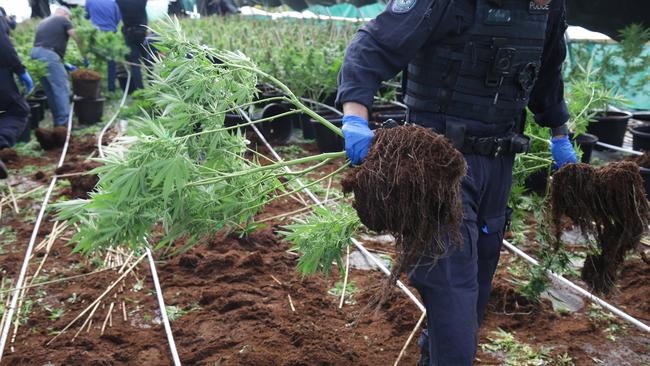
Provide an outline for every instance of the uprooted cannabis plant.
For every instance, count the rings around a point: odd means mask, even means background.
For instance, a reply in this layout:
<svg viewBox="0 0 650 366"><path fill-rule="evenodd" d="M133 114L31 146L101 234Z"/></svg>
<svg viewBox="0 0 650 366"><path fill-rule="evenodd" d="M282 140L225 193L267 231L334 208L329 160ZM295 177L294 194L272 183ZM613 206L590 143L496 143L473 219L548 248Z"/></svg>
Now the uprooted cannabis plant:
<svg viewBox="0 0 650 366"><path fill-rule="evenodd" d="M149 85L142 95L151 101L151 110L130 122L129 135L117 141L106 150L106 157L98 160L104 165L92 171L100 177L96 188L88 200L75 200L58 203L59 218L79 223L80 230L73 239L77 244L76 251L88 252L96 249L122 245L137 248L156 233L163 234L158 246L165 247L181 236L189 236L188 245L200 237L224 228L233 230L245 227L267 202L291 194L291 185L296 179L335 157L341 157L344 153L325 154L289 162L279 162L262 166L259 154L248 147L248 142L238 129L224 126L225 114L253 104L258 75L256 66L241 53L216 51L187 41L176 22L167 22L155 30L160 36L157 46L165 56L156 60ZM317 162L314 166L293 174L287 174L282 168L286 165Z"/></svg>

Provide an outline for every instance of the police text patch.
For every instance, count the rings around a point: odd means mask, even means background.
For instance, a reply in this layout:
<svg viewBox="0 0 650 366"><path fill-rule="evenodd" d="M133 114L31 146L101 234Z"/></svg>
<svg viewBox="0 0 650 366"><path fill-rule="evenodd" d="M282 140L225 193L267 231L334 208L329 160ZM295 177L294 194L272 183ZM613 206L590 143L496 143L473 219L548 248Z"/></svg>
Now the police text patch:
<svg viewBox="0 0 650 366"><path fill-rule="evenodd" d="M549 12L550 8L549 3L550 5L550 1L544 5L541 5L531 0L529 3L529 13L532 14L545 14Z"/></svg>
<svg viewBox="0 0 650 366"><path fill-rule="evenodd" d="M408 12L414 8L417 2L417 0L393 0L392 3L391 7L391 11L394 13L398 13L399 14Z"/></svg>

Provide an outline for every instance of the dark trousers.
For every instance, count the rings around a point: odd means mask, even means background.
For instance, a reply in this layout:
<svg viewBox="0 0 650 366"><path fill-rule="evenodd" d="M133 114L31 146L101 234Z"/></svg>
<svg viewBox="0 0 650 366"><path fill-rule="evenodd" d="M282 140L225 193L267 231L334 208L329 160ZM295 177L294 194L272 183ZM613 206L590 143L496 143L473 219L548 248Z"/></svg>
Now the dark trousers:
<svg viewBox="0 0 650 366"><path fill-rule="evenodd" d="M13 146L26 127L29 112L29 108L25 98L20 95L16 86L12 72L7 69L0 68L0 90L3 90L0 94L0 149Z"/></svg>
<svg viewBox="0 0 650 366"><path fill-rule="evenodd" d="M130 90L132 91L144 88L141 67L141 62L146 56L144 44L146 36L146 30L141 27L130 27L124 29L125 44L129 47L130 51L126 58L129 63L131 63L131 79Z"/></svg>
<svg viewBox="0 0 650 366"><path fill-rule="evenodd" d="M472 365L477 350L477 338L479 326L485 315L485 310L491 289L492 280L499 258L506 218L506 208L511 187L514 156L507 156L495 158L477 155L466 155L468 173L462 184L464 219L461 225L461 233L463 237L463 249L448 248L448 252L434 264L426 261L413 267L409 277L412 285L419 291L427 311L427 334L421 339L429 351L430 358L429 365L442 366L452 365L457 366ZM429 126L443 133L444 129Z"/></svg>
<svg viewBox="0 0 650 366"><path fill-rule="evenodd" d="M115 91L116 83L116 76L117 70L116 63L114 60L110 60L107 64L107 83L108 89L111 93Z"/></svg>

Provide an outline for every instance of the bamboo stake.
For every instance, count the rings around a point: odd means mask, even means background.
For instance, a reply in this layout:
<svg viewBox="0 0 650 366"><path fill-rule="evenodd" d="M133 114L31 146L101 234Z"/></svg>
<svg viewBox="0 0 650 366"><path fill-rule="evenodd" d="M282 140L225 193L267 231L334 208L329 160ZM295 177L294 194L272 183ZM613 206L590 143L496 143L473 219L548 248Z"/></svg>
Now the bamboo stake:
<svg viewBox="0 0 650 366"><path fill-rule="evenodd" d="M13 190L10 184L7 181L7 185L9 192L9 194L13 204L14 210L18 215L20 212L15 195L14 196Z"/></svg>
<svg viewBox="0 0 650 366"><path fill-rule="evenodd" d="M343 287L340 301L339 306L341 309L344 303L344 302L347 284L348 282L349 269L350 261L350 245L347 245L346 265L345 272Z"/></svg>
<svg viewBox="0 0 650 366"><path fill-rule="evenodd" d="M422 324L426 316L426 312L423 312L420 318L415 327L409 336L405 344L399 354L393 366L397 366L401 360L404 355L414 336Z"/></svg>
<svg viewBox="0 0 650 366"><path fill-rule="evenodd" d="M62 331L49 341L45 344L47 345L51 344L53 341L66 331L78 320L89 311L91 307L97 304L124 278L147 256L144 254L139 257L137 261L124 273L115 281L95 300L83 311L65 327ZM126 318L126 313L124 309L125 316Z"/></svg>
<svg viewBox="0 0 650 366"><path fill-rule="evenodd" d="M279 281L275 276L271 275L270 275L273 280L281 286L283 285L282 282Z"/></svg>
<svg viewBox="0 0 650 366"><path fill-rule="evenodd" d="M90 314L86 319L77 332L76 332L71 341L74 342L77 337L80 333L85 327L86 325L91 319L98 307L100 303L101 302L96 302L94 305ZM59 333L62 334L63 332Z"/></svg>
<svg viewBox="0 0 650 366"><path fill-rule="evenodd" d="M293 303L291 296L288 294L287 294L289 302L292 312L295 312L296 310Z"/></svg>
<svg viewBox="0 0 650 366"><path fill-rule="evenodd" d="M323 203L328 201L329 196L333 177L330 177L328 181L327 189L326 190L325 197L323 201Z"/></svg>

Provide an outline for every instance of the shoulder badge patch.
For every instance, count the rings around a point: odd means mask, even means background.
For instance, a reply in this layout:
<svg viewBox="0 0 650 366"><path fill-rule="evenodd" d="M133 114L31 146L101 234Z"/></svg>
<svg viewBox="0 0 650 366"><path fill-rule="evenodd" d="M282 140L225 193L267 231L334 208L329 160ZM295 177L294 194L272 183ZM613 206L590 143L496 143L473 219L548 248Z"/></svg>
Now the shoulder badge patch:
<svg viewBox="0 0 650 366"><path fill-rule="evenodd" d="M532 14L545 14L549 12L550 8L550 1L549 1L545 4L539 4L535 1L530 0L529 5L529 13Z"/></svg>
<svg viewBox="0 0 650 366"><path fill-rule="evenodd" d="M391 12L399 14L406 13L412 10L415 6L417 2L417 0L393 0L392 3L391 8Z"/></svg>

